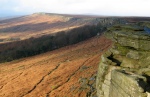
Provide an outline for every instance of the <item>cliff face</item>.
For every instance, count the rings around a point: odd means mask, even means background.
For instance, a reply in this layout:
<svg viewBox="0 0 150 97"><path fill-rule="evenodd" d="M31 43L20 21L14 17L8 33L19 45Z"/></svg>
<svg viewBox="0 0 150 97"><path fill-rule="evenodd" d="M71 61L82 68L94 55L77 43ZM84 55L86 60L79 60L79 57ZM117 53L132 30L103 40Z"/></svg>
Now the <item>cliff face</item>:
<svg viewBox="0 0 150 97"><path fill-rule="evenodd" d="M113 40L114 42L112 48L102 55L101 59L101 63L99 65L96 83L97 93L98 97L150 97L150 69L150 34L146 31L144 26L140 26L136 24L128 25L120 25L109 28L107 32L106 31L105 36Z"/></svg>

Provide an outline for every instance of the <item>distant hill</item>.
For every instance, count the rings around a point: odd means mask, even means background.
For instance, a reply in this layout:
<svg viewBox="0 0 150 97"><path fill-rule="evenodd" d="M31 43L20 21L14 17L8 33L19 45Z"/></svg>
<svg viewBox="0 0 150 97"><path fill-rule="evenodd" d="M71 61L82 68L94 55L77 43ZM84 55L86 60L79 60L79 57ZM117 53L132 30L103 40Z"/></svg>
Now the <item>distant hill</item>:
<svg viewBox="0 0 150 97"><path fill-rule="evenodd" d="M39 14L34 14L26 16L25 16L14 18L3 20L0 21L0 39L6 41L8 41L12 38L17 39L23 40L21 39L26 39L32 37L38 37L47 34L55 33L61 31L68 30L82 26L92 24L94 23L92 21L96 18L86 17L83 18L79 17L66 15L48 14L41 14L37 13Z"/></svg>
<svg viewBox="0 0 150 97"><path fill-rule="evenodd" d="M53 50L66 46L80 42L88 39L97 35L101 35L106 29L108 27L115 24L122 24L127 22L123 19L116 18L112 17L101 17L81 15L66 15L62 14L42 13L36 13L31 15L14 18L0 21L0 62L4 62L11 61L17 59L31 56Z"/></svg>
<svg viewBox="0 0 150 97"><path fill-rule="evenodd" d="M61 31L67 31L76 28L86 25L95 25L99 23L108 25L114 23L112 22L121 21L116 19L118 19L119 18L103 17L94 16L80 15L70 15L62 14L44 13L33 13L35 14L24 16L18 17L2 20L0 22L0 43L2 43L14 41L27 39L33 37L39 37L41 36L50 34L55 33Z"/></svg>
<svg viewBox="0 0 150 97"><path fill-rule="evenodd" d="M73 15L63 14L45 13L34 13L34 14L18 17L13 17L15 18L10 17L2 18L0 21L0 43L2 43L14 41L18 41L31 38L32 37L39 37L41 36L59 32L60 31L67 31L76 28L86 25L95 25L99 23L102 25L107 26L117 23L124 23L128 21L131 22L146 20L149 20L149 18L133 17L114 17L90 15Z"/></svg>

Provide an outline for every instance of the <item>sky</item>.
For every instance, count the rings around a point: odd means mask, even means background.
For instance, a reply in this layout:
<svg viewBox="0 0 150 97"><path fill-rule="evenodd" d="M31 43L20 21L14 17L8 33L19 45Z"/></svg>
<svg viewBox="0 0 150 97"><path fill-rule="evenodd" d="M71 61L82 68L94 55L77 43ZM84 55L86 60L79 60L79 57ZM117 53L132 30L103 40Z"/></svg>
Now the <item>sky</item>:
<svg viewBox="0 0 150 97"><path fill-rule="evenodd" d="M23 15L35 13L40 12L52 13L69 14L85 14L96 15L115 16L145 16L150 17L150 0L0 0L0 17L8 16Z"/></svg>

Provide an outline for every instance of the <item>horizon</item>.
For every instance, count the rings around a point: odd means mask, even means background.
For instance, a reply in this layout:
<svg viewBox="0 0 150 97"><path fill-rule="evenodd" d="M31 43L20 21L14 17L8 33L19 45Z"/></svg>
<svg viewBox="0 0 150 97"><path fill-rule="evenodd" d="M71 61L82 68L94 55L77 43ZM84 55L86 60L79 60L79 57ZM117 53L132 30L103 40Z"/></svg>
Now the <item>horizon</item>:
<svg viewBox="0 0 150 97"><path fill-rule="evenodd" d="M42 2L39 0L31 0L33 1L25 0L0 0L0 7L1 5L0 13L0 17L5 17L16 16L27 15L40 12L49 13L67 14L88 15L108 16L122 16L126 17L126 16L145 17L150 17L150 13L148 13L150 8L149 3L150 5L150 0L121 0L123 1L117 0L77 0L63 0L61 1L57 0L53 1L55 0L48 1L50 0L43 0Z"/></svg>
<svg viewBox="0 0 150 97"><path fill-rule="evenodd" d="M139 17L143 17L147 18L145 17L149 18L150 16L133 16L135 15L131 16L133 15L129 16L127 15L128 16L124 16L120 15L121 16L117 15L116 16L114 15L106 15L92 14L76 14L62 13L55 13L41 12L35 12L37 13L23 14L14 14L12 15L0 16L0 19L4 19L2 18L6 19L9 18L7 19L11 18L15 18L18 17L27 16L40 13L54 14L63 15L74 15L85 16L89 16L94 17L92 16L96 17L94 16L99 17L128 17L126 18L131 17L136 17L134 18L138 17L141 18Z"/></svg>

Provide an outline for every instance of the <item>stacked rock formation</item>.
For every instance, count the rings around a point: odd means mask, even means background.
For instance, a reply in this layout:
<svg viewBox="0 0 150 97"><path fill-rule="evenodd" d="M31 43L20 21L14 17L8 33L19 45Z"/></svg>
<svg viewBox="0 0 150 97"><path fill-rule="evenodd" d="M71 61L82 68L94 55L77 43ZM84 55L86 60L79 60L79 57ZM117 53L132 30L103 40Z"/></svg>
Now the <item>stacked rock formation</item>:
<svg viewBox="0 0 150 97"><path fill-rule="evenodd" d="M145 30L143 26L139 26L135 24L129 25L122 25L114 26L108 29L108 30L105 34L105 36L113 40L114 42L112 48L102 55L101 59L101 63L99 65L96 83L97 93L98 97L150 97L150 47L150 33Z"/></svg>

